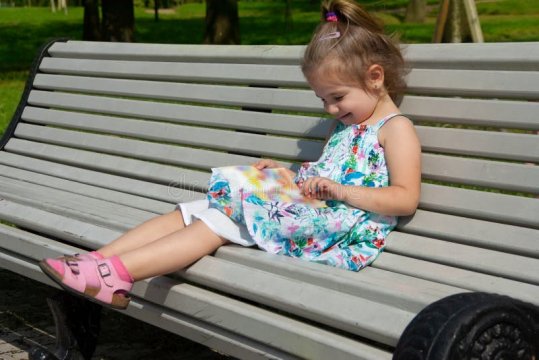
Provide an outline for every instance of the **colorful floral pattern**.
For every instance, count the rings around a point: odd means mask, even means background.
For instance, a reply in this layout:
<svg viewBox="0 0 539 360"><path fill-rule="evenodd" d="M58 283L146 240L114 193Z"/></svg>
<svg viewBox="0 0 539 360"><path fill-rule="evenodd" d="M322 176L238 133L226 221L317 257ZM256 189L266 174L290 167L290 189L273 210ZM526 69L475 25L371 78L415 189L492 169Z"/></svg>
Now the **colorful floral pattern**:
<svg viewBox="0 0 539 360"><path fill-rule="evenodd" d="M390 185L383 149L378 142L377 131L387 120L396 115L391 115L371 126L338 124L326 145L318 161L304 163L293 181L285 169L265 169L261 171L249 166L231 167L214 169L209 185L208 198L211 207L217 208L235 221L244 224L259 247L271 253L286 255L350 270L358 271L373 262L384 247L386 237L396 224L396 217L384 216L352 207L343 202L332 200L324 202L311 200L302 196L298 188L307 178L315 176L326 177L341 184L372 187L382 187Z"/></svg>

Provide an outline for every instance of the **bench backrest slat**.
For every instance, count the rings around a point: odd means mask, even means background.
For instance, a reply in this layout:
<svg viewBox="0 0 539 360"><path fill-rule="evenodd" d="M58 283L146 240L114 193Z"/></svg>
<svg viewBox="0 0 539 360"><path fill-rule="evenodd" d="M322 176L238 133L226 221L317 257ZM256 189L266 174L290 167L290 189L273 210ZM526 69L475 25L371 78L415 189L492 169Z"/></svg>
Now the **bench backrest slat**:
<svg viewBox="0 0 539 360"><path fill-rule="evenodd" d="M423 126L416 126L424 151L428 152L443 153L488 157L499 159L533 162L539 160L539 150L535 145L535 135L494 132L486 133L481 131L462 129L452 129ZM183 127L165 123L146 122L134 120L124 120L119 118L31 107L27 107L22 116L24 120L44 124L66 126L85 130L100 131L117 135L134 136L144 136L148 139L180 143L189 143L182 139L182 131ZM296 131L302 135L317 135L321 127L327 128L328 120L321 125L304 122L296 124ZM279 122L283 125L296 121L300 122L304 118L297 118L285 115L275 115L275 122ZM218 126L238 129L236 125L237 118L225 119ZM259 131L263 129L263 123L238 128L248 131ZM307 145L307 139L302 144L298 143L299 148L313 146L312 150L316 153L321 150L322 144L316 145ZM201 123L195 119L190 119L186 123L190 125L207 125L207 120ZM208 132L208 144L213 144L211 137L212 130L203 127L203 132ZM221 116L235 116L246 112L227 110L230 114ZM454 138L459 138L459 147L454 146ZM142 132L137 126L149 127ZM194 144L195 139L190 136L188 138ZM159 129L164 136L158 137ZM280 141L276 138L272 138L276 142ZM242 151L238 146L237 151ZM287 146L283 144L278 146Z"/></svg>
<svg viewBox="0 0 539 360"><path fill-rule="evenodd" d="M188 190L177 187L181 182L164 185L140 180L82 168L44 160L7 152L0 152L0 163L12 168L17 167L34 173L45 174L55 177L73 181L77 183L88 184L99 187L123 192L136 195L147 198L166 202L173 204L179 201L187 201L191 199L203 198L204 194L197 192L192 189Z"/></svg>
<svg viewBox="0 0 539 360"><path fill-rule="evenodd" d="M14 139L6 145L6 150L16 153L36 157L42 159L61 162L66 164L83 167L91 170L104 171L113 174L127 176L136 179L141 179L164 185L177 184L184 184L194 190L204 191L199 186L206 186L208 178L208 173L175 167L171 166L97 153L92 151L87 151L53 145L38 143L20 139Z"/></svg>
<svg viewBox="0 0 539 360"><path fill-rule="evenodd" d="M280 64L289 64L296 65L303 54L304 46L284 46L272 45L254 46L250 48L239 46L178 45L144 44L122 44L91 42L70 41L66 43L55 43L48 51L55 57L93 58L162 61L233 63ZM539 70L539 65L537 61L539 54L536 43L486 43L478 47L473 44L417 44L403 46L405 56L414 68L481 69L514 70Z"/></svg>
<svg viewBox="0 0 539 360"><path fill-rule="evenodd" d="M236 84L266 86L286 86L306 88L307 84L302 73L297 65L228 64L226 73L222 71L222 64L202 63L154 62L107 60L90 60L55 58L45 58L40 66L40 70L47 73L83 76L151 80L212 83L217 84ZM539 96L534 85L539 82L539 72L476 70L432 69L413 69L407 77L408 92L416 94L432 94L438 96L472 96L510 98L537 100Z"/></svg>
<svg viewBox="0 0 539 360"><path fill-rule="evenodd" d="M539 131L539 125L536 120L536 115L539 110L539 102L533 102L511 101L507 100L503 101L499 100L449 98L427 97L409 95L403 98L400 108L403 113L408 114L416 121L434 123L459 124L465 124L469 126L492 127L511 129L522 129L526 130Z"/></svg>
<svg viewBox="0 0 539 360"><path fill-rule="evenodd" d="M210 103L214 105L248 107L263 109L274 109L294 111L321 112L321 103L310 90L306 90L253 88L238 86L233 86L198 84L184 84L139 80L132 80L101 78L92 78L63 75L37 74L34 84L39 89L85 92L92 94L105 94L118 96L201 103Z"/></svg>
<svg viewBox="0 0 539 360"><path fill-rule="evenodd" d="M451 182L503 189L512 191L533 192L537 191L536 176L538 176L539 168L525 165L492 161L488 162L475 159L450 157L445 155L423 154L423 172L425 179ZM225 137L231 141L233 146L227 149L237 152L243 150L244 154L267 156L277 155L282 158L290 158L317 159L313 154L319 153L322 144L305 141L291 141L288 149L273 149L270 142L266 148L259 135L239 134L230 134L226 131L215 130L215 142ZM52 142L96 150L108 148L107 144L122 141L111 137L102 137L102 142L96 141L96 137L88 134L77 132L73 133L52 128L48 129L21 124L15 134L20 137L43 141L56 138L51 134L58 134L57 139ZM129 156L137 153L135 144L132 148L124 149L113 153ZM167 157L163 158L164 153L159 157L166 162L171 162ZM217 144L216 148L220 150L227 150L222 146ZM226 162L222 165L233 165L238 163L234 161L230 163ZM211 133L205 138L202 133L201 139L211 138ZM234 141L234 135L238 136L241 140ZM190 139L186 145L194 145ZM196 133L191 131L192 136L196 139ZM286 139L282 139L282 145L286 143ZM194 142L198 145L205 145L202 143ZM280 144L277 140L272 144Z"/></svg>
<svg viewBox="0 0 539 360"><path fill-rule="evenodd" d="M137 80L103 79L41 74L36 77L35 83L37 88L50 90L79 91L95 94L97 93L113 95L161 100L219 104L223 106L236 106L263 109L317 113L322 113L320 100L309 90L293 90L252 88L218 85L184 84L166 83ZM468 123L472 125L527 129L537 131L539 126L534 120L539 107L539 103L475 99L457 99L411 96L407 96L402 99L401 111L418 121L455 123L459 124ZM519 114L518 118L514 117L515 112Z"/></svg>
<svg viewBox="0 0 539 360"><path fill-rule="evenodd" d="M525 253L533 257L537 257L539 250L536 244L539 238L536 229L481 220L423 210L418 210L416 214L411 218L404 218L399 224L397 228L403 232L459 243L495 250L506 251L517 254L521 254ZM510 238L511 242L506 241Z"/></svg>
<svg viewBox="0 0 539 360"><path fill-rule="evenodd" d="M189 124L198 124L202 126L233 128L248 131L298 136L324 138L327 134L331 125L331 121L310 116L257 112L241 110L205 107L180 104L160 103L149 101L142 101L77 94L34 90L29 97L29 104L39 106L66 109L87 112L92 112L129 117Z"/></svg>

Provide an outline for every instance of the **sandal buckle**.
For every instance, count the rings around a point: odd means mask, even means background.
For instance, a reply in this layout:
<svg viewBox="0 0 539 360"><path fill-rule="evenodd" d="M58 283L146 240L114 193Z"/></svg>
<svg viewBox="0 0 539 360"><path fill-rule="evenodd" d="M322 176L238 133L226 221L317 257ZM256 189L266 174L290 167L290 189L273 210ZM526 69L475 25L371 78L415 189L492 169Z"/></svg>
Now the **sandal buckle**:
<svg viewBox="0 0 539 360"><path fill-rule="evenodd" d="M109 266L105 263L103 263L98 265L98 270L102 278L103 278L107 277L111 275L111 272Z"/></svg>

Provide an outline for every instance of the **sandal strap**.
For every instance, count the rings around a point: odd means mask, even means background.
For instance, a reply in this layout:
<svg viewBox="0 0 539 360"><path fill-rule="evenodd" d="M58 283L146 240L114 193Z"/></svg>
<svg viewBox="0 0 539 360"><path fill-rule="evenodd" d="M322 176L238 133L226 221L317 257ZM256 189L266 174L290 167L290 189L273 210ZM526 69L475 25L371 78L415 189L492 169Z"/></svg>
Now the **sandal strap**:
<svg viewBox="0 0 539 360"><path fill-rule="evenodd" d="M81 260L76 257L78 255L76 254L74 255L64 255L64 259L66 264L69 268L74 274L78 275L80 274L80 270L77 262Z"/></svg>

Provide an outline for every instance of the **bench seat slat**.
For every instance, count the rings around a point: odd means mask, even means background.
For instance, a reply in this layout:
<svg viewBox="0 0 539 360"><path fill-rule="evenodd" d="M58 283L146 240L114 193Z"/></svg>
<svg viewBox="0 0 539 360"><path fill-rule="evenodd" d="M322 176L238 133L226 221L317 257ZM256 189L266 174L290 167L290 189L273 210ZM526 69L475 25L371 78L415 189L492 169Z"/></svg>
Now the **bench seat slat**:
<svg viewBox="0 0 539 360"><path fill-rule="evenodd" d="M535 285L539 285L539 259L536 259L520 255L508 254L503 252L484 249L461 244L414 235L396 232L393 232L388 240L386 251L415 258L439 263L485 273L496 276L500 276L519 281L527 282ZM525 272L521 271L522 267L528 270ZM536 244L536 248L539 248L539 244Z"/></svg>
<svg viewBox="0 0 539 360"><path fill-rule="evenodd" d="M67 180L20 169L6 166L0 164L0 172L3 178L10 178L16 180L39 185L43 185L54 189L61 190L80 195L86 196L100 200L104 200L137 209L152 212L156 214L161 214L171 210L173 206L172 204L137 196L132 195L117 191L110 190L95 186Z"/></svg>
<svg viewBox="0 0 539 360"><path fill-rule="evenodd" d="M122 231L125 231L155 216L157 214L114 203L39 185L0 176L0 197L30 207L40 209L59 214L71 214L76 219ZM30 217L27 220L32 221Z"/></svg>
<svg viewBox="0 0 539 360"><path fill-rule="evenodd" d="M539 232L535 229L492 222L422 210L417 210L413 217L405 217L401 218L397 227L400 231L412 234L431 237L437 239L447 240L472 246L476 246L483 248L517 254L524 254L534 257L539 258Z"/></svg>
<svg viewBox="0 0 539 360"><path fill-rule="evenodd" d="M75 181L80 184L86 184L105 189L109 189L150 199L153 199L172 204L182 201L186 201L198 199L204 197L204 194L191 190L187 190L138 180L75 167L48 161L27 157L12 153L4 152L0 152L0 163L14 168L26 170L38 174L43 174L63 179Z"/></svg>
<svg viewBox="0 0 539 360"><path fill-rule="evenodd" d="M286 357L293 359L298 359L290 354L285 354L281 351L271 349L248 339L243 339L235 333L227 337L219 327L217 332L210 324L201 322L172 310L165 309L142 299L134 297L129 308L125 310L125 314L189 339L205 344L210 347L239 358L249 356L255 359L278 359ZM26 277L53 287L58 287L33 262L26 261L15 255L8 253L0 252L0 263L6 263L6 269Z"/></svg>
<svg viewBox="0 0 539 360"><path fill-rule="evenodd" d="M359 312L352 311L357 305L358 298L332 290L321 291L319 287L291 280L264 272L255 270L223 260L219 260L206 256L183 272L182 276L191 281L253 300L261 301L267 305L296 314L301 313L309 314L309 318L332 326L344 327L353 333L360 335L370 332L369 338L394 346L400 333L414 314L364 299L360 301L363 311ZM319 311L338 298L340 306L330 318ZM269 295L275 291L275 287L279 287L284 295L279 299L273 299ZM384 330L382 324L390 319L394 327L392 331ZM348 306L353 316L345 310ZM238 279L243 278L247 280L240 283ZM246 271L250 273L249 277L244 276ZM298 296L287 296L294 293Z"/></svg>
<svg viewBox="0 0 539 360"><path fill-rule="evenodd" d="M59 256L56 254L71 254L80 253L80 247L75 246L71 246L65 243L52 240L46 237L32 233L16 227L0 224L0 236L7 238L8 240L3 243L2 250L7 250L15 254L19 254L27 258L38 260L45 258L53 258Z"/></svg>
<svg viewBox="0 0 539 360"><path fill-rule="evenodd" d="M429 304L446 296L463 291L463 289L405 276L396 276L392 273L382 270L368 267L359 272L352 272L331 267L323 269L315 264L285 256L278 256L253 248L232 245L219 248L215 254L215 257L238 263L282 276L324 287L344 292L413 312L419 311Z"/></svg>
<svg viewBox="0 0 539 360"><path fill-rule="evenodd" d="M344 359L357 359L357 352L361 350L364 359L390 359L389 353L366 344L359 343L315 326L303 323L268 310L261 309L234 299L229 298L195 286L165 277L161 277L137 283L133 291L135 297L133 301L134 305L127 310L128 314L139 307L140 296L147 294L150 301L155 301L158 305L163 305L168 309L174 309L181 303L182 313L201 319L205 319L207 312L212 312L212 319L221 329L238 330L250 339L259 341L266 344L278 344L281 349L290 353L314 359L324 359L333 354L339 354ZM15 239L20 241L25 253L37 260L43 257L56 257L60 254L79 252L79 249L27 233L20 230L12 231L5 227L0 227L0 234L9 236L13 239L6 243L13 244ZM43 276L43 279L35 279L42 282L46 278L36 267L35 272ZM242 340L246 346L253 343L247 339ZM279 336L283 331L289 334L285 337ZM174 316L167 310L161 309L160 312L164 312ZM10 250L19 252L17 246ZM181 320L183 315L175 315ZM160 319L161 326L165 319ZM298 348L298 344L306 345Z"/></svg>
<svg viewBox="0 0 539 360"><path fill-rule="evenodd" d="M312 285L278 276L271 276L265 272L210 257L205 257L182 272L182 276L188 280L235 295L243 297L297 315L362 336L367 336L376 341L395 346L400 334L413 315L408 312L364 299L360 299L344 293ZM328 316L327 309L337 302L340 306ZM383 325L389 323L393 325L389 328ZM359 305L362 311L357 311Z"/></svg>
<svg viewBox="0 0 539 360"><path fill-rule="evenodd" d="M314 118L310 116L289 115L251 111L196 106L114 98L68 93L32 90L28 99L29 104L46 107L55 107L86 112L123 116L151 120L157 120L205 126L234 128L240 130L296 136L326 138L332 122L321 118Z"/></svg>
<svg viewBox="0 0 539 360"><path fill-rule="evenodd" d="M75 219L69 218L29 206L0 198L0 214L4 220L25 229L30 229L39 233L55 238L71 242L81 247L94 249L98 249L121 235L122 231L106 228Z"/></svg>
<svg viewBox="0 0 539 360"><path fill-rule="evenodd" d="M497 276L493 276L459 268L386 252L385 251L371 266L377 269L383 269L395 273L399 273L411 276L466 289L470 291L482 291L494 293L499 293L518 298L539 305L539 288L538 286L512 280Z"/></svg>
<svg viewBox="0 0 539 360"><path fill-rule="evenodd" d="M304 87L308 86L300 69L297 65L278 65L228 64L225 71L222 64L202 63L181 63L83 59L45 58L40 65L40 71L47 73L119 78L176 81L221 83L272 86L291 86ZM408 91L417 94L425 94L467 96L475 95L508 98L527 99L534 100L539 99L539 91L532 85L539 82L539 72L482 71L470 70L413 69L407 78Z"/></svg>

